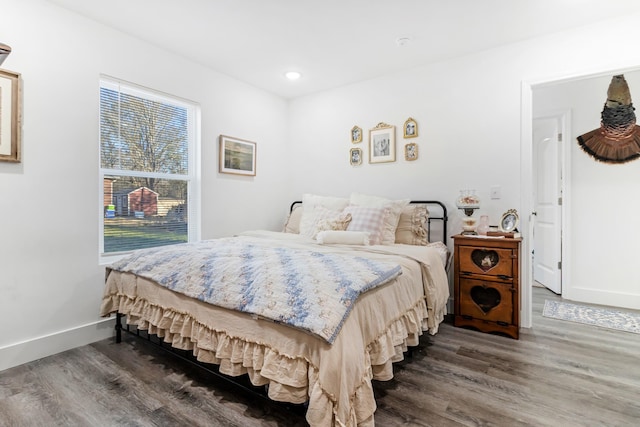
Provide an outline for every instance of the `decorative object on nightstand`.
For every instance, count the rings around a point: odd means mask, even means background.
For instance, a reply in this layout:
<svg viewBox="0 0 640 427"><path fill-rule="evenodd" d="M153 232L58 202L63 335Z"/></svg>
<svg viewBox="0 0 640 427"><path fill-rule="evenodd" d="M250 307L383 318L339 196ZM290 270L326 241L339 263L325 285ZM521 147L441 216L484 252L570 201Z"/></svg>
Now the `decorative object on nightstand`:
<svg viewBox="0 0 640 427"><path fill-rule="evenodd" d="M510 209L502 215L501 220L499 226L499 230L503 232L507 232L509 233L518 231L517 228L519 224L519 217L517 211L514 209Z"/></svg>
<svg viewBox="0 0 640 427"><path fill-rule="evenodd" d="M480 205L479 199L476 195L474 190L460 190L460 194L456 202L457 207L465 213L466 218L462 218L463 224L463 235L477 235L476 228L477 223L476 219L472 217L474 210L479 209Z"/></svg>
<svg viewBox="0 0 640 427"><path fill-rule="evenodd" d="M457 235L454 238L454 325L458 327L466 327L485 332L509 336L515 339L519 339L519 305L520 295L519 266L520 238L490 237L480 237Z"/></svg>
<svg viewBox="0 0 640 427"><path fill-rule="evenodd" d="M490 227L489 223L489 219L488 215L481 215L480 218L478 226L476 230L479 235L487 235L487 231L488 232Z"/></svg>
<svg viewBox="0 0 640 427"><path fill-rule="evenodd" d="M497 237L514 238L520 238L522 233L518 232L519 218L517 211L514 209L508 209L502 216L497 230L490 230L486 232L487 236Z"/></svg>

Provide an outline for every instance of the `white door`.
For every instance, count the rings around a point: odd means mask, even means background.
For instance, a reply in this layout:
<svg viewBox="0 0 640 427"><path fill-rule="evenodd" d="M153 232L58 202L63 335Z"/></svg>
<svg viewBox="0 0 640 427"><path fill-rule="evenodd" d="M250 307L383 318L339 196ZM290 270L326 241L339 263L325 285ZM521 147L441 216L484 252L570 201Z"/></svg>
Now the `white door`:
<svg viewBox="0 0 640 427"><path fill-rule="evenodd" d="M533 120L533 147L534 169L533 189L534 193L533 252L533 275L535 280L557 294L561 294L561 181L562 177L561 164L561 115L556 117L538 118Z"/></svg>

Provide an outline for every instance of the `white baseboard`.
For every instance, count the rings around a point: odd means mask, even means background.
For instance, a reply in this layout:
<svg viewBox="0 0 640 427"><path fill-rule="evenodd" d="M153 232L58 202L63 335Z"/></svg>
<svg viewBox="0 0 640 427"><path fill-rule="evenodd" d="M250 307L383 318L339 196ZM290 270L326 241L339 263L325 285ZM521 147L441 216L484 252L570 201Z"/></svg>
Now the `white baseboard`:
<svg viewBox="0 0 640 427"><path fill-rule="evenodd" d="M66 330L8 345L0 348L0 372L10 368L71 349L114 336L115 318L108 318L91 323Z"/></svg>
<svg viewBox="0 0 640 427"><path fill-rule="evenodd" d="M563 298L579 303L583 303L635 310L640 310L640 294L636 293L611 292L607 290L591 289L577 287L573 287L563 292Z"/></svg>

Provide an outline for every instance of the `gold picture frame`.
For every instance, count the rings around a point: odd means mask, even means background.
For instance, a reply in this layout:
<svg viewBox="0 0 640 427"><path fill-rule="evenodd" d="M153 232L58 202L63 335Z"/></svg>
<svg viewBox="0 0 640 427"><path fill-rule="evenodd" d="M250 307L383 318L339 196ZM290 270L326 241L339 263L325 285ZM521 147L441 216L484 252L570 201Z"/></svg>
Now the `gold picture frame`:
<svg viewBox="0 0 640 427"><path fill-rule="evenodd" d="M369 163L377 163L394 162L396 159L395 132L395 126L389 125L381 121L377 126L370 130L369 135Z"/></svg>
<svg viewBox="0 0 640 427"><path fill-rule="evenodd" d="M362 133L363 133L361 128L357 126L354 126L351 130L351 143L358 143L362 142Z"/></svg>
<svg viewBox="0 0 640 427"><path fill-rule="evenodd" d="M350 165L353 166L357 166L362 164L362 155L363 157L362 149L358 148L351 148L350 151Z"/></svg>
<svg viewBox="0 0 640 427"><path fill-rule="evenodd" d="M22 120L21 101L21 79L20 74L6 70L0 68L0 161L13 162L21 162L21 124Z"/></svg>
<svg viewBox="0 0 640 427"><path fill-rule="evenodd" d="M418 127L417 123L414 119L410 117L405 122L403 128L404 137L405 139L418 137Z"/></svg>
<svg viewBox="0 0 640 427"><path fill-rule="evenodd" d="M516 209L508 209L502 216L499 225L499 230L502 232L516 232L519 224L519 216Z"/></svg>
<svg viewBox="0 0 640 427"><path fill-rule="evenodd" d="M254 142L228 136L224 135L220 135L219 142L219 172L231 174L252 176L256 176L256 160L257 144Z"/></svg>
<svg viewBox="0 0 640 427"><path fill-rule="evenodd" d="M404 148L405 160L408 161L414 161L418 159L418 147L416 143L407 143L409 144L405 144Z"/></svg>

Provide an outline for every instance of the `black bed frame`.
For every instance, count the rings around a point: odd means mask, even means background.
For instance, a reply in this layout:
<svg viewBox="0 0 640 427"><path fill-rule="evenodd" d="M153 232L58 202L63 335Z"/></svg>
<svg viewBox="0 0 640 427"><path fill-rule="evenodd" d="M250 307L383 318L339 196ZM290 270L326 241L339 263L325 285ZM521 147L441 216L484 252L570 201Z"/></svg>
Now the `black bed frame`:
<svg viewBox="0 0 640 427"><path fill-rule="evenodd" d="M122 331L126 332L131 335L147 341L155 346L160 348L177 358L235 386L244 391L254 396L269 402L274 402L268 398L266 390L262 387L253 386L248 380L246 374L239 377L233 377L220 373L216 365L198 361L190 351L177 349L166 343L160 338L156 336L140 330L127 324L123 326L122 317L125 316L117 311L115 330L116 334L115 341L119 344L122 340ZM429 209L427 229L427 238L431 242L432 221L441 221L441 230L437 231L441 237L439 240L446 244L447 234L447 223L448 219L446 206L441 201L421 201L417 200L409 202L412 204L424 204L428 207L435 207L436 211ZM276 404L286 407L290 410L302 413L305 411L305 405L300 405L283 402L275 402ZM301 204L303 201L294 201L290 207L290 213L297 204ZM411 356L411 347L408 353Z"/></svg>
<svg viewBox="0 0 640 427"><path fill-rule="evenodd" d="M429 214L427 222L427 240L432 242L431 235L432 228L431 225L432 221L441 221L442 227L440 239L446 246L447 242L447 223L448 219L446 206L442 202L430 200L426 201L416 200L409 203L412 204L421 204L433 207L436 207L436 213L429 209ZM303 203L302 201L294 201L291 205L289 210L290 214L296 206Z"/></svg>

